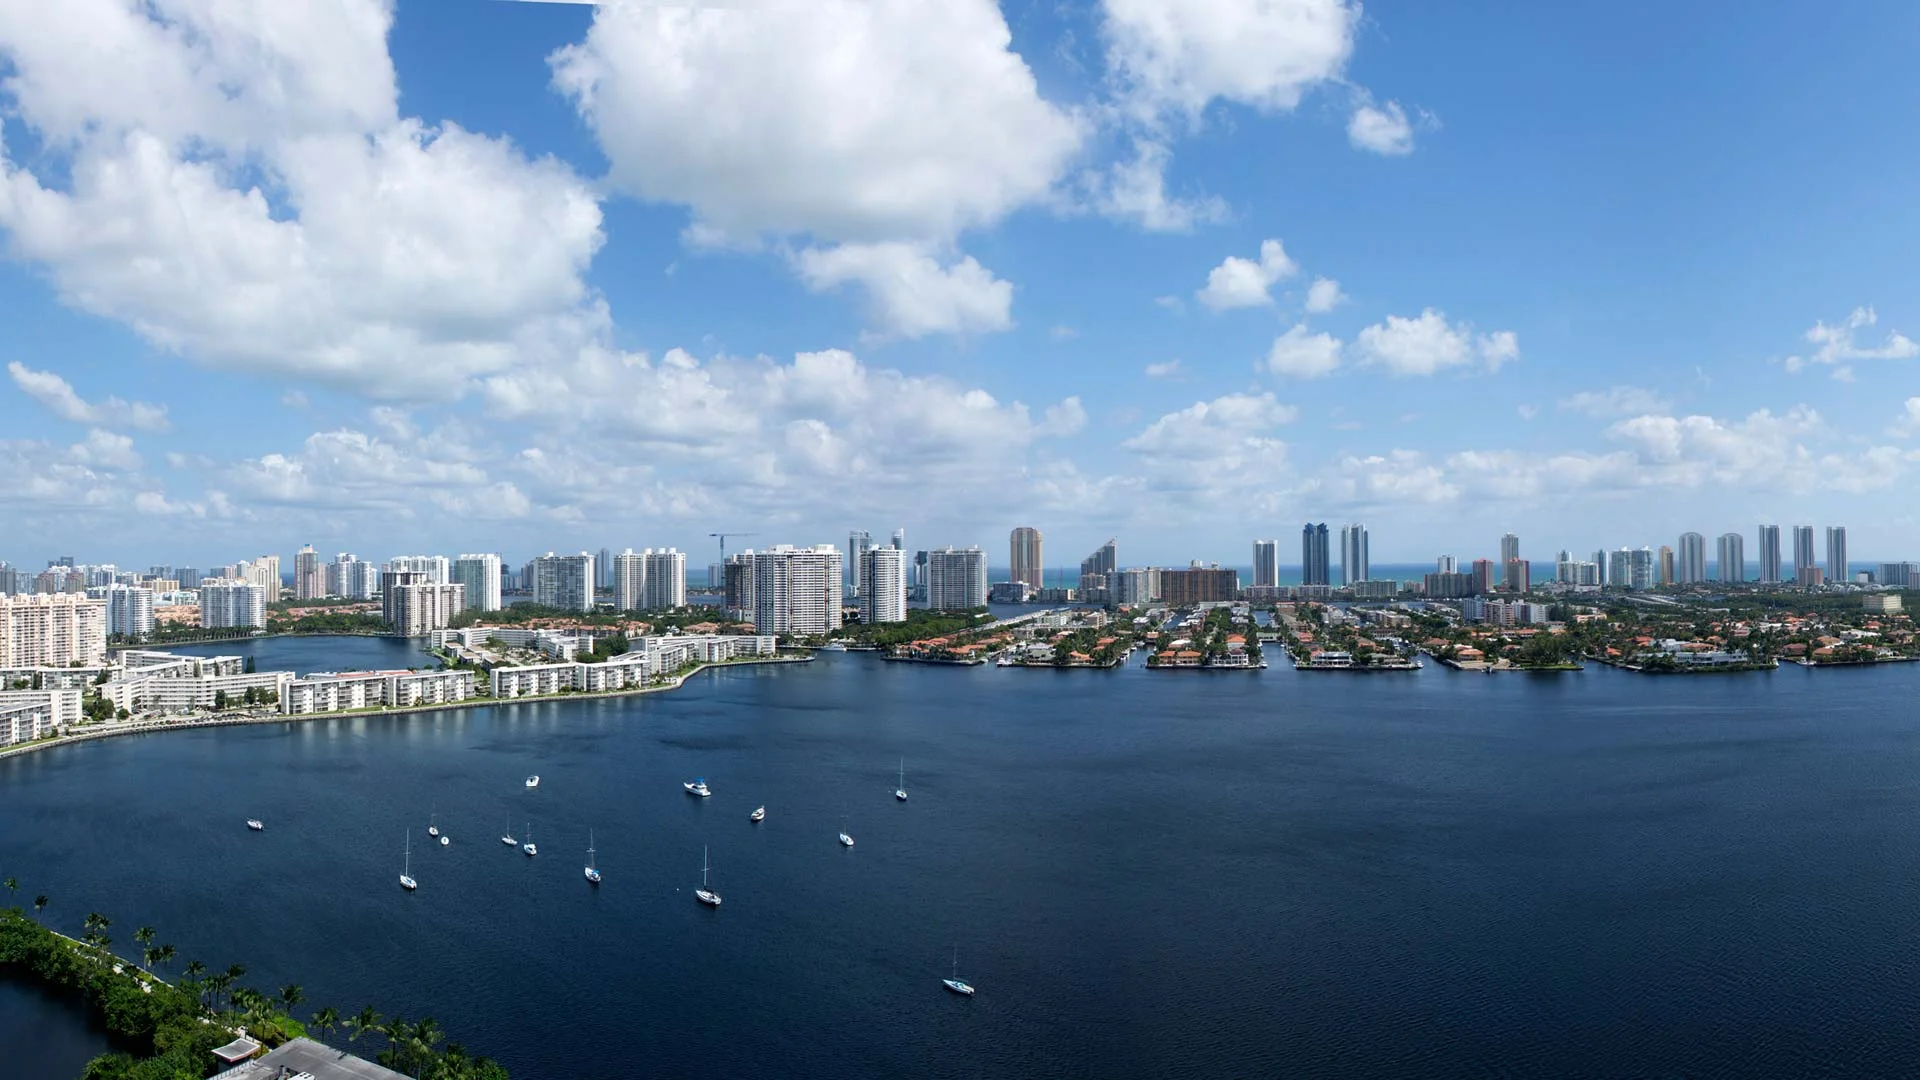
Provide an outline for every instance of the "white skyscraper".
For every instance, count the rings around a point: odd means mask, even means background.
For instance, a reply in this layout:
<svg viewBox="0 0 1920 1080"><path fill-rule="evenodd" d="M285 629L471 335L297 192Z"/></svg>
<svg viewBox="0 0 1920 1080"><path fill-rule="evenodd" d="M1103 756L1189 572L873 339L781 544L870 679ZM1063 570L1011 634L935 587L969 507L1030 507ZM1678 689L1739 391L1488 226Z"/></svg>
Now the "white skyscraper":
<svg viewBox="0 0 1920 1080"><path fill-rule="evenodd" d="M1364 524L1355 523L1342 526L1340 536L1341 562L1341 585L1350 586L1359 582L1369 580L1368 532Z"/></svg>
<svg viewBox="0 0 1920 1080"><path fill-rule="evenodd" d="M105 660L107 632L107 602L72 593L39 594L0 597L0 667L96 665Z"/></svg>
<svg viewBox="0 0 1920 1080"><path fill-rule="evenodd" d="M928 551L928 607L935 610L965 610L986 606L988 583L985 553L976 547L960 549L950 546Z"/></svg>
<svg viewBox="0 0 1920 1080"><path fill-rule="evenodd" d="M502 560L498 554L490 553L460 554L452 565L452 582L464 586L463 601L467 610L493 611L502 609Z"/></svg>
<svg viewBox="0 0 1920 1080"><path fill-rule="evenodd" d="M243 579L260 586L263 590L266 604L279 601L282 584L280 572L280 560L278 555L264 555L244 565Z"/></svg>
<svg viewBox="0 0 1920 1080"><path fill-rule="evenodd" d="M309 544L302 547L295 555L294 596L296 600L311 600L326 596L325 584L317 551Z"/></svg>
<svg viewBox="0 0 1920 1080"><path fill-rule="evenodd" d="M1701 584L1707 580L1705 570L1705 537L1697 532L1687 532L1680 536L1677 552L1675 582L1680 585Z"/></svg>
<svg viewBox="0 0 1920 1080"><path fill-rule="evenodd" d="M434 584L421 580L389 587L389 619L396 634L403 637L416 637L449 626L454 615L465 608L464 586L459 584ZM404 572L395 576L409 578L423 576Z"/></svg>
<svg viewBox="0 0 1920 1080"><path fill-rule="evenodd" d="M592 611L594 604L595 556L584 551L576 555L559 556L551 552L532 560L533 576L532 590L534 603L563 610Z"/></svg>
<svg viewBox="0 0 1920 1080"><path fill-rule="evenodd" d="M1716 562L1717 580L1722 583L1739 583L1745 581L1744 558L1744 538L1740 533L1730 532L1720 536L1717 541Z"/></svg>
<svg viewBox="0 0 1920 1080"><path fill-rule="evenodd" d="M129 640L138 640L152 633L154 626L154 593L151 589L133 586L113 585L98 589L101 598L106 600L108 633Z"/></svg>
<svg viewBox="0 0 1920 1080"><path fill-rule="evenodd" d="M1826 581L1830 584L1844 584L1849 581L1846 527L1830 526L1826 530L1826 556L1827 560Z"/></svg>
<svg viewBox="0 0 1920 1080"><path fill-rule="evenodd" d="M672 548L662 549L649 549L643 554L646 561L644 585L644 605L646 610L667 610L686 606L686 555Z"/></svg>
<svg viewBox="0 0 1920 1080"><path fill-rule="evenodd" d="M1798 583L1805 583L1810 576L1808 571L1818 566L1815 550L1814 529L1811 525L1793 526L1792 532L1794 565L1794 580Z"/></svg>
<svg viewBox="0 0 1920 1080"><path fill-rule="evenodd" d="M899 547L870 548L862 557L859 587L859 607L862 622L867 625L904 622L907 616L906 593L906 552Z"/></svg>
<svg viewBox="0 0 1920 1080"><path fill-rule="evenodd" d="M1520 558L1520 542L1517 534L1507 533L1502 536L1500 543L1500 565L1504 566Z"/></svg>
<svg viewBox="0 0 1920 1080"><path fill-rule="evenodd" d="M1436 572L1446 574L1458 573L1458 561L1456 555L1440 555L1436 561Z"/></svg>
<svg viewBox="0 0 1920 1080"><path fill-rule="evenodd" d="M441 585L451 583L451 570L449 558L442 556L415 555L413 556L397 556L389 560L382 569L386 572L409 572L426 574L426 583Z"/></svg>
<svg viewBox="0 0 1920 1080"><path fill-rule="evenodd" d="M1782 582L1782 553L1779 526L1762 524L1758 530L1758 543L1759 581L1764 584L1776 584Z"/></svg>
<svg viewBox="0 0 1920 1080"><path fill-rule="evenodd" d="M843 564L849 579L847 583L849 593L858 594L858 570L862 553L873 546L871 535L867 530L850 530L845 557Z"/></svg>
<svg viewBox="0 0 1920 1080"><path fill-rule="evenodd" d="M750 552L752 571L751 596L756 630L761 634L819 636L840 629L843 580L840 551L829 544L804 549L782 544L766 550Z"/></svg>
<svg viewBox="0 0 1920 1080"><path fill-rule="evenodd" d="M1278 585L1278 544L1276 540L1254 540L1253 545L1253 585L1257 587Z"/></svg>
<svg viewBox="0 0 1920 1080"><path fill-rule="evenodd" d="M645 610L647 557L629 548L613 557L613 577L612 588L616 608L623 611Z"/></svg>
<svg viewBox="0 0 1920 1080"><path fill-rule="evenodd" d="M200 601L201 625L206 628L256 628L265 626L266 589L254 582L234 579L202 580L198 589Z"/></svg>

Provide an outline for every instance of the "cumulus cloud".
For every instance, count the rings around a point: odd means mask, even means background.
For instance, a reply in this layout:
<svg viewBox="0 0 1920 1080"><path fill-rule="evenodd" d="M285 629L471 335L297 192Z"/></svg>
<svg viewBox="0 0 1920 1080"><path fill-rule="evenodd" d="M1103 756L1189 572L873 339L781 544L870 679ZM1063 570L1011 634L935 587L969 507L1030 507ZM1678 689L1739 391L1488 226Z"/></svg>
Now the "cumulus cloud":
<svg viewBox="0 0 1920 1080"><path fill-rule="evenodd" d="M1103 172L1092 173L1083 179L1092 205L1104 215L1156 232L1185 232L1199 225L1225 220L1230 210L1218 196L1169 194L1166 175L1173 154L1165 142L1155 138L1135 137L1132 157L1117 160Z"/></svg>
<svg viewBox="0 0 1920 1080"><path fill-rule="evenodd" d="M1519 357L1517 337L1511 330L1475 335L1470 325L1450 323L1443 312L1428 307L1417 317L1388 316L1385 322L1364 328L1355 339L1362 365L1383 367L1395 375L1431 375L1447 369L1479 366L1490 372Z"/></svg>
<svg viewBox="0 0 1920 1080"><path fill-rule="evenodd" d="M1305 311L1309 314L1323 314L1331 311L1347 300L1337 280L1321 277L1315 280L1309 288L1305 300Z"/></svg>
<svg viewBox="0 0 1920 1080"><path fill-rule="evenodd" d="M1201 303L1215 311L1272 304L1270 289L1277 282L1298 272L1298 265L1288 256L1280 240L1269 239L1262 242L1257 260L1231 255L1209 272L1207 283L1196 295Z"/></svg>
<svg viewBox="0 0 1920 1080"><path fill-rule="evenodd" d="M1377 107L1369 101L1362 101L1351 113L1347 127L1348 140L1356 148L1387 156L1404 156L1413 151L1413 128L1400 104L1389 100L1384 107Z"/></svg>
<svg viewBox="0 0 1920 1080"><path fill-rule="evenodd" d="M1851 382L1851 369L1845 366L1847 362L1857 360L1908 359L1920 354L1920 345L1898 331L1890 331L1879 346L1863 345L1855 341L1857 333L1875 326L1879 320L1872 306L1857 307L1843 322L1832 325L1819 321L1804 334L1805 340L1816 348L1807 356L1795 355L1785 358L1786 371L1797 372L1807 364L1839 365L1834 377Z"/></svg>
<svg viewBox="0 0 1920 1080"><path fill-rule="evenodd" d="M1127 107L1145 119L1172 113L1195 119L1214 99L1225 100L1267 111L1292 111L1309 89L1339 78L1352 52L1361 5L1340 0L1269 0L1252 4L1239 0L1103 0L1102 33L1107 45L1107 66Z"/></svg>
<svg viewBox="0 0 1920 1080"><path fill-rule="evenodd" d="M1270 392L1258 395L1230 394L1162 415L1122 445L1135 452L1140 474L1108 487L1151 494L1154 498L1217 511L1223 504L1273 512L1282 502L1281 478L1286 474L1289 445L1274 435L1277 429L1296 420L1298 410L1277 400Z"/></svg>
<svg viewBox="0 0 1920 1080"><path fill-rule="evenodd" d="M1155 379L1165 379L1177 377L1183 373L1182 361L1178 359L1148 364L1144 370L1147 377Z"/></svg>
<svg viewBox="0 0 1920 1080"><path fill-rule="evenodd" d="M1903 411L1893 425L1888 429L1888 434L1897 437L1909 437L1920 433L1920 396L1906 398Z"/></svg>
<svg viewBox="0 0 1920 1080"><path fill-rule="evenodd" d="M1653 390L1629 385L1617 385L1606 389L1582 391L1561 399L1557 403L1559 409L1580 413L1597 418L1604 418L1665 412L1672 407L1664 396Z"/></svg>
<svg viewBox="0 0 1920 1080"><path fill-rule="evenodd" d="M871 302L871 335L877 338L917 338L936 333L982 333L1008 329L1011 325L1012 284L998 278L969 255L945 267L930 252L917 245L902 243L842 244L831 248L806 250L797 255L797 264L805 284L817 291L826 291L853 281L863 285Z"/></svg>
<svg viewBox="0 0 1920 1080"><path fill-rule="evenodd" d="M81 398L66 380L54 372L34 370L16 361L7 365L8 374L19 389L64 420L111 429L129 429L152 433L164 433L170 429L166 406L126 401L118 397L110 397L97 403L90 403Z"/></svg>
<svg viewBox="0 0 1920 1080"><path fill-rule="evenodd" d="M1266 357L1266 369L1275 374L1299 378L1315 378L1329 375L1340 366L1343 348L1339 340L1326 333L1310 333L1305 323L1299 323L1275 339Z"/></svg>

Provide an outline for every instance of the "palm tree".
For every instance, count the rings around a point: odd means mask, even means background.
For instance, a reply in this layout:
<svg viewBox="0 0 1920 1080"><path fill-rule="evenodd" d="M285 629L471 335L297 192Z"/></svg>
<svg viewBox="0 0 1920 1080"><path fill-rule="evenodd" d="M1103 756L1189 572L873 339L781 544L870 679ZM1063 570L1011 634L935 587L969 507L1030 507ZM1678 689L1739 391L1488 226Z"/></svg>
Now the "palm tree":
<svg viewBox="0 0 1920 1080"><path fill-rule="evenodd" d="M176 957L176 950L174 946L170 944L162 944L158 949L158 954L157 959L163 965L170 965Z"/></svg>
<svg viewBox="0 0 1920 1080"><path fill-rule="evenodd" d="M12 897L18 886L17 878L9 876L2 882L8 891L9 895L9 902L11 902Z"/></svg>
<svg viewBox="0 0 1920 1080"><path fill-rule="evenodd" d="M158 934L152 926L142 926L137 929L133 936L135 941L143 947L149 946ZM149 971L151 970L151 957L147 957L146 965ZM147 949L148 954L154 951Z"/></svg>
<svg viewBox="0 0 1920 1080"><path fill-rule="evenodd" d="M327 1041L328 1034L340 1025L341 1019L334 1007L328 1006L317 1011L312 1018L312 1024L321 1034L323 1043Z"/></svg>
<svg viewBox="0 0 1920 1080"><path fill-rule="evenodd" d="M291 1016L294 1008L304 1000L304 994L302 988L296 984L289 984L279 989L278 1000L287 1014Z"/></svg>
<svg viewBox="0 0 1920 1080"><path fill-rule="evenodd" d="M40 917L45 907L49 901L49 897L44 894L40 894L35 897L33 906L35 910L36 918Z"/></svg>
<svg viewBox="0 0 1920 1080"><path fill-rule="evenodd" d="M385 1031L389 1044L384 1055L388 1066L400 1071L408 1071L407 1064L413 1055L413 1046L414 1026L402 1018L395 1018L386 1025Z"/></svg>
<svg viewBox="0 0 1920 1080"><path fill-rule="evenodd" d="M158 948L151 946L147 946L142 951L143 964L150 975L154 963L158 960L160 953Z"/></svg>
<svg viewBox="0 0 1920 1080"><path fill-rule="evenodd" d="M437 1055L436 1045L444 1040L445 1034L441 1027L429 1016L423 1019L413 1030L414 1041L420 1053L421 1071L431 1064Z"/></svg>
<svg viewBox="0 0 1920 1080"><path fill-rule="evenodd" d="M196 998L201 1002L202 1006L206 1006L205 984L201 981L201 977L207 972L205 966L200 960L190 960L183 970L182 989L190 986Z"/></svg>
<svg viewBox="0 0 1920 1080"><path fill-rule="evenodd" d="M361 1037L381 1030L382 1016L369 1005L360 1012L346 1021L345 1026L349 1029L348 1042L355 1043Z"/></svg>

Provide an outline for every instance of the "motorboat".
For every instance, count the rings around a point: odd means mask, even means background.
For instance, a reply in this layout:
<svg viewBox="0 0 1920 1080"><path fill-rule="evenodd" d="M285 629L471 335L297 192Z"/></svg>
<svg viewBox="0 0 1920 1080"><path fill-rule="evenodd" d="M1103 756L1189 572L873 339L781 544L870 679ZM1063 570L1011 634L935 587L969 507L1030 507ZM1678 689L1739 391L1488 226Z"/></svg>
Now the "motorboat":
<svg viewBox="0 0 1920 1080"><path fill-rule="evenodd" d="M764 820L766 813L766 807L760 806L750 814L750 821L756 823Z"/></svg>
<svg viewBox="0 0 1920 1080"><path fill-rule="evenodd" d="M450 838L445 835L439 836L439 842L441 846L446 846L450 845Z"/></svg>
<svg viewBox="0 0 1920 1080"><path fill-rule="evenodd" d="M258 819L248 819L246 823L247 828L252 831L263 831L264 825L262 821Z"/></svg>
<svg viewBox="0 0 1920 1080"><path fill-rule="evenodd" d="M688 793L700 797L709 797L712 793L703 778L696 778L694 781L683 783L683 787Z"/></svg>
<svg viewBox="0 0 1920 1080"><path fill-rule="evenodd" d="M701 888L695 890L696 899L700 902L709 906L719 907L723 900L716 892L712 891L709 885L710 862L708 858L707 849L703 847L703 876Z"/></svg>
<svg viewBox="0 0 1920 1080"><path fill-rule="evenodd" d="M533 789L538 787L540 783L540 777L537 775L532 775L527 778L524 786L528 789Z"/></svg>

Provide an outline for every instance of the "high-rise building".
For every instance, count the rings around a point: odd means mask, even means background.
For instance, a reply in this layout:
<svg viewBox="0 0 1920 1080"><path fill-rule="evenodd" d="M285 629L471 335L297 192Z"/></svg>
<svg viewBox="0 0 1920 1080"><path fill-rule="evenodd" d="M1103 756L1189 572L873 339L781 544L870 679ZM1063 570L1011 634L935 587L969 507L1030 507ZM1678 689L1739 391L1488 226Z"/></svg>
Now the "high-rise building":
<svg viewBox="0 0 1920 1080"><path fill-rule="evenodd" d="M1833 584L1847 584L1850 580L1848 569L1847 540L1845 527L1829 526L1826 530L1826 582Z"/></svg>
<svg viewBox="0 0 1920 1080"><path fill-rule="evenodd" d="M985 606L988 589L988 580L985 554L977 547L960 549L950 545L944 548L929 550L927 604L933 610L967 610Z"/></svg>
<svg viewBox="0 0 1920 1080"><path fill-rule="evenodd" d="M1763 525L1759 526L1758 539L1759 582L1766 584L1779 584L1782 580L1782 557L1779 526L1775 525Z"/></svg>
<svg viewBox="0 0 1920 1080"><path fill-rule="evenodd" d="M567 610L592 611L594 606L595 556L584 551L576 555L559 556L551 552L532 560L533 600L535 604Z"/></svg>
<svg viewBox="0 0 1920 1080"><path fill-rule="evenodd" d="M107 601L107 633L129 640L137 641L152 633L154 626L154 607L155 595L153 589L124 585L111 585L89 590L89 595Z"/></svg>
<svg viewBox="0 0 1920 1080"><path fill-rule="evenodd" d="M105 660L107 633L107 602L73 593L44 594L0 596L0 668L43 666L96 666Z"/></svg>
<svg viewBox="0 0 1920 1080"><path fill-rule="evenodd" d="M722 578L724 594L723 605L731 618L749 620L756 618L753 588L753 559L751 553L738 553L725 559Z"/></svg>
<svg viewBox="0 0 1920 1080"><path fill-rule="evenodd" d="M1436 572L1444 574L1458 573L1458 561L1456 556L1449 554L1439 556L1436 561Z"/></svg>
<svg viewBox="0 0 1920 1080"><path fill-rule="evenodd" d="M296 600L313 600L327 595L317 551L309 544L303 546L295 555L294 596Z"/></svg>
<svg viewBox="0 0 1920 1080"><path fill-rule="evenodd" d="M748 552L753 570L752 593L755 627L759 633L818 637L839 629L842 623L842 553L828 543L804 549L782 544L766 550Z"/></svg>
<svg viewBox="0 0 1920 1080"><path fill-rule="evenodd" d="M1115 603L1122 605L1135 605L1152 603L1162 599L1161 570L1153 567L1136 567L1117 571L1115 577Z"/></svg>
<svg viewBox="0 0 1920 1080"><path fill-rule="evenodd" d="M1520 548L1519 537L1515 534L1510 532L1503 535L1500 542L1500 562L1504 566L1520 558Z"/></svg>
<svg viewBox="0 0 1920 1080"><path fill-rule="evenodd" d="M1730 532L1718 537L1716 553L1716 566L1717 580L1722 583L1741 583L1745 582L1744 538L1740 533Z"/></svg>
<svg viewBox="0 0 1920 1080"><path fill-rule="evenodd" d="M1705 537L1697 532L1685 532L1679 538L1674 582L1681 585L1696 585L1707 581L1705 570Z"/></svg>
<svg viewBox="0 0 1920 1080"><path fill-rule="evenodd" d="M1632 553L1630 549L1622 548L1608 554L1607 585L1616 588L1633 588L1631 567L1632 563Z"/></svg>
<svg viewBox="0 0 1920 1080"><path fill-rule="evenodd" d="M278 602L283 584L280 571L280 559L278 555L263 555L247 564L243 575L244 579L258 585L263 589L266 603Z"/></svg>
<svg viewBox="0 0 1920 1080"><path fill-rule="evenodd" d="M1795 581L1804 583L1807 576L1805 571L1818 565L1815 547L1815 532L1811 525L1793 526L1792 532Z"/></svg>
<svg viewBox="0 0 1920 1080"><path fill-rule="evenodd" d="M1114 600L1113 577L1117 570L1117 544L1115 539L1111 539L1086 559L1082 560L1080 568L1079 589L1082 600L1093 603L1104 603Z"/></svg>
<svg viewBox="0 0 1920 1080"><path fill-rule="evenodd" d="M1331 584L1331 569L1328 528L1324 523L1303 525L1302 536L1302 584L1310 586L1324 586Z"/></svg>
<svg viewBox="0 0 1920 1080"><path fill-rule="evenodd" d="M1904 562L1880 563L1875 572L1875 583L1896 588L1911 588L1920 587L1920 563Z"/></svg>
<svg viewBox="0 0 1920 1080"><path fill-rule="evenodd" d="M904 551L906 550L905 539L905 531L903 526L895 529L890 540L890 544L894 549Z"/></svg>
<svg viewBox="0 0 1920 1080"><path fill-rule="evenodd" d="M1596 567L1596 572L1599 579L1598 584L1603 587L1616 583L1609 576L1610 566L1609 553L1603 549L1595 549L1592 560Z"/></svg>
<svg viewBox="0 0 1920 1080"><path fill-rule="evenodd" d="M326 595L358 600L373 599L379 595L379 569L376 564L359 560L351 553L338 553L334 559L323 567L323 588Z"/></svg>
<svg viewBox="0 0 1920 1080"><path fill-rule="evenodd" d="M1675 582L1677 569L1675 555L1673 548L1667 545L1662 545L1657 554L1656 572L1657 584L1663 587L1672 586Z"/></svg>
<svg viewBox="0 0 1920 1080"><path fill-rule="evenodd" d="M426 575L404 572L395 576L409 579L405 584L383 585L389 622L397 635L404 637L417 637L449 626L453 617L465 608L465 587L460 584L434 584L417 579Z"/></svg>
<svg viewBox="0 0 1920 1080"><path fill-rule="evenodd" d="M859 570L862 554L873 546L871 535L867 530L850 530L843 564L848 578L846 591L848 595L857 595Z"/></svg>
<svg viewBox="0 0 1920 1080"><path fill-rule="evenodd" d="M1276 540L1254 540L1253 545L1253 585L1257 587L1278 585L1278 546Z"/></svg>
<svg viewBox="0 0 1920 1080"><path fill-rule="evenodd" d="M614 586L613 578L614 568L610 549L603 546L599 551L595 565L595 586L597 591L611 591Z"/></svg>
<svg viewBox="0 0 1920 1080"><path fill-rule="evenodd" d="M1649 548L1644 547L1630 551L1628 563L1629 575L1628 586L1633 589L1642 590L1654 587L1657 569L1655 553Z"/></svg>
<svg viewBox="0 0 1920 1080"><path fill-rule="evenodd" d="M867 625L904 622L907 617L906 588L906 552L900 548L889 546L869 549L862 556L859 587L859 605L861 621Z"/></svg>
<svg viewBox="0 0 1920 1080"><path fill-rule="evenodd" d="M202 626L206 628L259 628L265 625L266 590L255 582L229 578L203 580L198 588Z"/></svg>
<svg viewBox="0 0 1920 1080"><path fill-rule="evenodd" d="M415 555L411 556L396 556L386 562L383 567L383 572L398 572L421 573L426 575L425 582L431 584L448 584L451 580L451 570L450 561L446 556L430 555Z"/></svg>
<svg viewBox="0 0 1920 1080"><path fill-rule="evenodd" d="M1501 583L1501 570L1492 560L1478 559L1471 564L1471 575L1473 591L1477 594L1484 594L1494 592Z"/></svg>
<svg viewBox="0 0 1920 1080"><path fill-rule="evenodd" d="M461 585L464 589L462 596L465 610L482 611L494 611L502 609L502 559L496 553L470 553L459 555L452 564L452 583Z"/></svg>
<svg viewBox="0 0 1920 1080"><path fill-rule="evenodd" d="M1341 527L1341 585L1349 586L1369 579L1368 550L1368 534L1364 524L1354 523Z"/></svg>
<svg viewBox="0 0 1920 1080"><path fill-rule="evenodd" d="M643 553L646 563L643 599L645 610L660 611L675 609L686 606L686 554L672 548L649 549Z"/></svg>
<svg viewBox="0 0 1920 1080"><path fill-rule="evenodd" d="M1530 563L1526 560L1515 557L1503 563L1505 590L1512 593L1524 594L1531 591L1530 570ZM1503 541L1503 551L1505 546Z"/></svg>
<svg viewBox="0 0 1920 1080"><path fill-rule="evenodd" d="M1043 537L1039 529L1022 526L1013 529L1010 534L1010 580L1024 583L1036 592L1044 587Z"/></svg>
<svg viewBox="0 0 1920 1080"><path fill-rule="evenodd" d="M613 558L614 565L612 589L616 608L622 611L645 610L646 580L646 556L629 548Z"/></svg>
<svg viewBox="0 0 1920 1080"><path fill-rule="evenodd" d="M1204 603L1229 602L1238 599L1238 574L1233 569L1195 562L1184 568L1163 568L1159 575L1161 598L1171 606L1181 607Z"/></svg>

